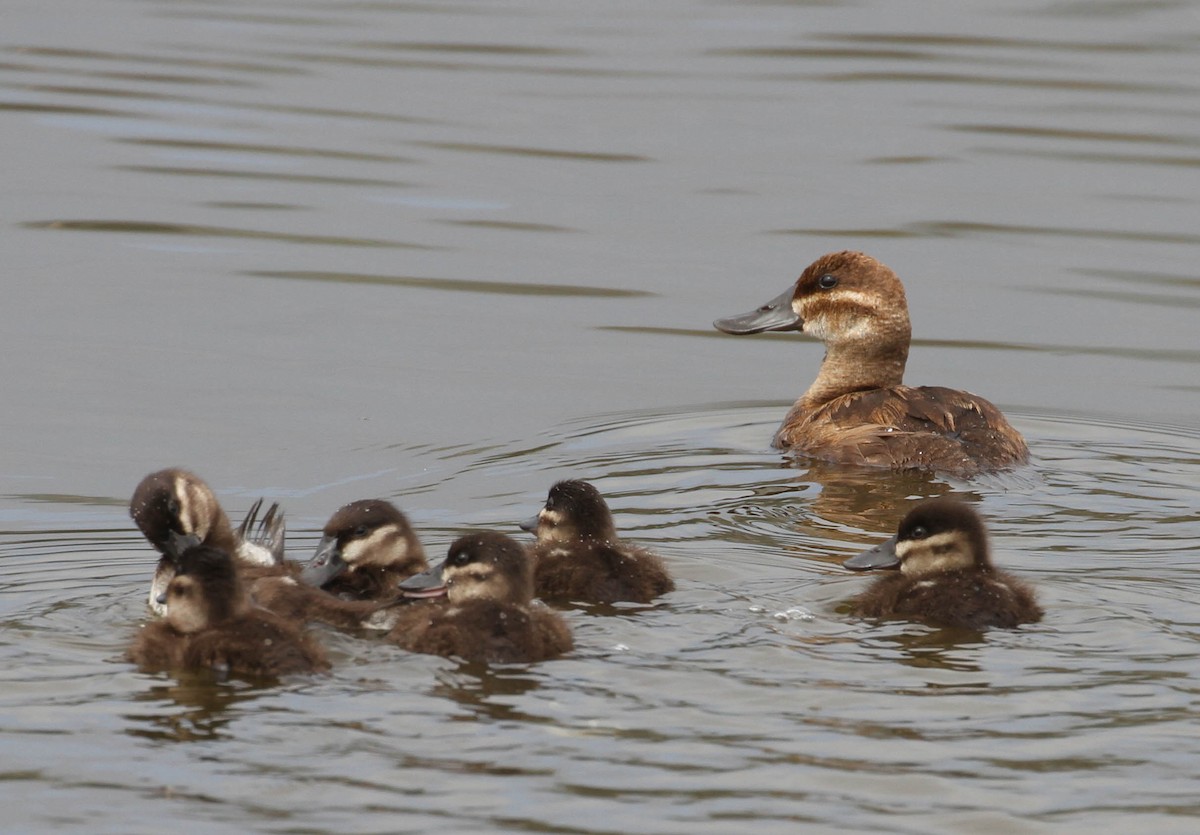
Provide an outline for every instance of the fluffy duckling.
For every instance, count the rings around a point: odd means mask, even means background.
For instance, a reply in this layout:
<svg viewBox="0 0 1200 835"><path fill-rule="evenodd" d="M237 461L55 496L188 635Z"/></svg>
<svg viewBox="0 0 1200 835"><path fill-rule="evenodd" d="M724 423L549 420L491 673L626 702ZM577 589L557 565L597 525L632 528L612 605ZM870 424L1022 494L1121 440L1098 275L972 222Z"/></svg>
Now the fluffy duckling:
<svg viewBox="0 0 1200 835"><path fill-rule="evenodd" d="M1040 620L1043 613L1030 586L1012 575L992 567L986 532L980 517L967 505L954 499L940 498L922 502L903 518L894 537L844 562L845 567L858 570L899 567L899 573L881 577L854 601L852 613L865 617L894 617L914 619L942 626L981 630L991 627L1011 628Z"/></svg>
<svg viewBox="0 0 1200 835"><path fill-rule="evenodd" d="M402 597L398 585L400 581L428 568L423 547L404 514L391 503L381 500L359 500L343 506L329 520L313 557L300 574L300 584L291 576L266 577L255 582L251 589L257 602L280 615L299 622L317 621L341 629L372 628L371 616L384 606Z"/></svg>
<svg viewBox="0 0 1200 835"><path fill-rule="evenodd" d="M400 583L406 595L445 599L398 608L389 639L409 651L495 663L526 663L554 658L574 648L570 629L560 615L532 601L533 588L532 571L525 551L515 540L494 531L468 534L454 541L443 564Z"/></svg>
<svg viewBox="0 0 1200 835"><path fill-rule="evenodd" d="M844 251L825 255L806 268L793 287L753 312L714 321L716 329L736 335L773 331L803 331L821 340L827 350L816 379L790 410L772 441L774 446L836 463L930 470L960 477L1009 468L1025 462L1029 454L1024 440L992 403L967 392L941 387L909 387L902 384L912 331L903 286L892 269L861 252Z"/></svg>
<svg viewBox="0 0 1200 835"><path fill-rule="evenodd" d="M332 593L355 599L387 600L399 597L398 586L400 581L428 569L425 552L406 516L390 502L379 500L361 500L347 504L336 511L326 524L315 554L301 574L302 581Z"/></svg>
<svg viewBox="0 0 1200 835"><path fill-rule="evenodd" d="M210 487L200 477L183 469L169 468L149 474L137 486L130 502L130 515L146 538L162 555L156 568L148 599L151 609L160 616L166 612L160 600L175 572L175 564L186 549L202 544L233 554L239 565L269 567L283 564L284 536L284 516L275 504L259 524L256 520L261 501L256 502L237 533L232 530L227 516ZM249 535L257 523L257 533Z"/></svg>
<svg viewBox="0 0 1200 835"><path fill-rule="evenodd" d="M547 601L603 603L626 601L646 603L674 589L674 583L661 559L645 549L623 543L617 536L611 512L598 490L588 482L575 479L557 482L550 490L545 505L537 515L519 526L535 535L538 539L529 552L534 564L535 595Z"/></svg>
<svg viewBox="0 0 1200 835"><path fill-rule="evenodd" d="M319 645L286 620L254 606L228 553L209 546L194 546L180 554L177 570L162 595L167 615L141 628L128 652L128 658L146 670L208 669L253 676L274 676L328 670L328 664Z"/></svg>

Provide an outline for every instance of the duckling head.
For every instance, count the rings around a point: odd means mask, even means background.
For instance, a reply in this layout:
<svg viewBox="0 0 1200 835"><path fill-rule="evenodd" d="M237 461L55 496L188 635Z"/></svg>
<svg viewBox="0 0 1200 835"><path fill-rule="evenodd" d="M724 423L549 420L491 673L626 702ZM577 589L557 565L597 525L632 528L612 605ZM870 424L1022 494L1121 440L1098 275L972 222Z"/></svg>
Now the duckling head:
<svg viewBox="0 0 1200 835"><path fill-rule="evenodd" d="M189 548L221 538L231 541L232 535L227 517L210 487L195 474L176 468L168 468L147 475L136 488L130 503L130 515L149 542L158 550L173 561L178 562L181 554Z"/></svg>
<svg viewBox="0 0 1200 835"><path fill-rule="evenodd" d="M359 500L343 506L333 515L325 526L315 554L302 572L302 581L318 587L327 585L341 574L372 568L387 568L401 571L407 567L414 571L427 567L425 553L406 516L390 502L379 500Z"/></svg>
<svg viewBox="0 0 1200 835"><path fill-rule="evenodd" d="M845 567L856 570L863 570L898 567L903 575L916 578L945 572L972 568L985 571L991 570L986 530L982 521L970 506L956 499L938 498L922 502L904 517L895 536L844 562Z"/></svg>
<svg viewBox="0 0 1200 835"><path fill-rule="evenodd" d="M219 549L203 546L188 548L180 556L179 569L158 601L167 607L166 617L171 626L181 633L194 633L244 613L250 605L229 554Z"/></svg>
<svg viewBox="0 0 1200 835"><path fill-rule="evenodd" d="M588 482L580 480L565 480L557 483L550 489L545 505L536 516L519 524L522 529L535 534L540 542L569 542L581 540L607 541L615 538L615 530L612 515L605 501L597 489Z"/></svg>
<svg viewBox="0 0 1200 835"><path fill-rule="evenodd" d="M400 587L408 597L431 597L446 596L453 605L476 599L525 605L533 598L533 583L532 568L522 546L508 536L495 532L479 532L462 536L451 545L446 558L441 565L401 582Z"/></svg>

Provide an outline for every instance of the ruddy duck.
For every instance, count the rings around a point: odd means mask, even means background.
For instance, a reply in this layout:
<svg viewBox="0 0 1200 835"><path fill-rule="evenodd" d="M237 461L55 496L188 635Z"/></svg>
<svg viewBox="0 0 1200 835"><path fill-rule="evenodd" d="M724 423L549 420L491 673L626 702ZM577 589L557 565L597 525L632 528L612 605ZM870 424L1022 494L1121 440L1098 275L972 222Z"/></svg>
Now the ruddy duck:
<svg viewBox="0 0 1200 835"><path fill-rule="evenodd" d="M1012 575L992 567L986 532L980 517L967 505L955 499L939 498L922 502L903 518L894 537L844 562L845 567L857 570L898 567L900 572L879 578L853 602L853 613L865 617L894 617L914 619L937 625L981 630L991 627L1010 628L1039 621L1043 613L1030 586Z"/></svg>
<svg viewBox="0 0 1200 835"><path fill-rule="evenodd" d="M547 601L603 603L626 601L646 603L674 589L674 584L661 559L645 549L624 543L618 538L611 513L601 494L589 483L578 479L557 482L550 490L545 504L537 516L520 524L521 528L537 535L537 541L529 552L534 565L535 595Z"/></svg>
<svg viewBox="0 0 1200 835"><path fill-rule="evenodd" d="M794 286L753 312L714 321L716 329L732 334L800 330L822 340L827 350L816 380L791 409L774 437L772 445L836 463L930 470L963 478L1012 467L1028 460L1028 449L1023 439L991 402L966 392L942 387L907 387L902 382L912 332L903 287L893 271L864 253L846 251L825 255L806 268Z"/></svg>
<svg viewBox="0 0 1200 835"><path fill-rule="evenodd" d="M212 547L196 546L181 552L176 572L162 595L167 615L141 628L128 652L128 658L146 670L210 669L253 676L274 676L327 670L329 665L320 646L288 621L253 605L228 553Z"/></svg>
<svg viewBox="0 0 1200 835"><path fill-rule="evenodd" d="M261 500L254 505L237 533L233 532L228 518L210 487L198 476L182 469L170 468L149 474L137 485L130 504L130 515L146 538L162 555L156 568L148 599L149 605L160 616L166 612L159 601L175 572L175 564L184 550L201 544L231 553L240 565L257 566L277 566L283 563L285 527L282 511L274 504L260 523L256 523ZM257 524L257 532L253 537L249 532Z"/></svg>
<svg viewBox="0 0 1200 835"><path fill-rule="evenodd" d="M560 615L532 601L533 588L532 571L525 551L515 540L494 531L468 534L454 541L443 564L401 582L400 588L413 597L446 598L400 608L388 638L409 651L499 663L535 662L556 657L574 648L570 629Z"/></svg>

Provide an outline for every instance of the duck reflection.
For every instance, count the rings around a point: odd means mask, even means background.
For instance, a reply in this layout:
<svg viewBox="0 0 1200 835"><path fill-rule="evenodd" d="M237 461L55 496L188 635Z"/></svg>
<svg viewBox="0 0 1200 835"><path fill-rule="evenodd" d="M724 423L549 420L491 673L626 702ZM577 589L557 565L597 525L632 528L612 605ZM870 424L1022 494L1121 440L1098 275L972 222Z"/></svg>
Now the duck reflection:
<svg viewBox="0 0 1200 835"><path fill-rule="evenodd" d="M158 741L195 742L231 738L235 735L226 728L245 708L263 695L278 694L277 682L258 684L241 680L219 680L215 674L204 671L181 674L169 683L157 684L133 697L136 702L145 704L149 710L136 714L127 714L123 717L133 725L125 732L132 736Z"/></svg>
<svg viewBox="0 0 1200 835"><path fill-rule="evenodd" d="M524 722L542 722L546 718L522 711L515 703L518 697L533 693L541 686L541 679L523 669L498 667L484 662L461 662L456 668L439 672L432 693L454 701L473 717Z"/></svg>

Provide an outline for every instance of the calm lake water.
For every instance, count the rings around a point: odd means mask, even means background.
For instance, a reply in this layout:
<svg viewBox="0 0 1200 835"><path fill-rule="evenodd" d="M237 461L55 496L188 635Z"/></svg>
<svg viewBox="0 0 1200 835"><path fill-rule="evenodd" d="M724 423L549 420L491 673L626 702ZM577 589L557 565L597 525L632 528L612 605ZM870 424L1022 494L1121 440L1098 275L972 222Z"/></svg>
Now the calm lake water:
<svg viewBox="0 0 1200 835"><path fill-rule="evenodd" d="M0 405L0 794L6 831L205 832L796 832L1195 831L1200 821L1200 607L1200 15L1194 2L983 2L443 2L8 0L0 18L0 123L5 299L0 311L4 396ZM306 560L327 515L349 499L386 496L408 511L433 555L470 526L516 530L559 477L589 478L609 497L623 533L665 555L680 588L654 606L568 611L578 650L550 664L479 668L326 631L334 673L267 686L139 674L121 656L140 621L154 556L127 518L126 501L146 471L187 465L210 481L235 519L261 494L287 507L290 553ZM916 332L907 381L969 388L996 402L1031 442L1030 467L975 482L791 464L767 445L786 408L816 373L821 347L796 335L732 339L709 323L774 298L820 253L849 247L875 254L905 280ZM1040 625L980 635L850 619L840 606L868 581L838 563L888 533L914 499L963 494L989 519L998 561L1035 583L1048 614Z"/></svg>

